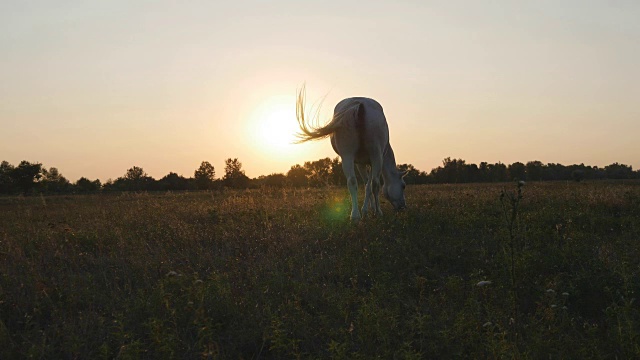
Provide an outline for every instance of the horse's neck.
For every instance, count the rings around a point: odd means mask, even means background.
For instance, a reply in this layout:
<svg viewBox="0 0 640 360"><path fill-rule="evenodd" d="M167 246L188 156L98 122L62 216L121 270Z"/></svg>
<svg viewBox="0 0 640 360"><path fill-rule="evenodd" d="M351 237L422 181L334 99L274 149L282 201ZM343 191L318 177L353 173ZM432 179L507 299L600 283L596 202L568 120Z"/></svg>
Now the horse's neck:
<svg viewBox="0 0 640 360"><path fill-rule="evenodd" d="M382 174L385 181L386 182L390 181L397 173L396 162L393 150L389 144L383 158Z"/></svg>

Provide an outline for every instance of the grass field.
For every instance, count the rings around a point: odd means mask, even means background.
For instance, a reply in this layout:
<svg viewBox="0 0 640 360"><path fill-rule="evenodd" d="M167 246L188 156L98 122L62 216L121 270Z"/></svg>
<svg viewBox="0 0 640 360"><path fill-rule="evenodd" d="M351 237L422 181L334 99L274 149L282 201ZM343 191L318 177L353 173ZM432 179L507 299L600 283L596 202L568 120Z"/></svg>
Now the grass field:
<svg viewBox="0 0 640 360"><path fill-rule="evenodd" d="M395 215L385 203L386 216L349 224L349 195L344 188L298 190L293 189L208 192L0 198L0 359L13 358L277 358L439 358L623 359L640 357L640 310L637 299L640 289L640 182L526 183L519 200L516 184L425 185L407 187L408 210Z"/></svg>

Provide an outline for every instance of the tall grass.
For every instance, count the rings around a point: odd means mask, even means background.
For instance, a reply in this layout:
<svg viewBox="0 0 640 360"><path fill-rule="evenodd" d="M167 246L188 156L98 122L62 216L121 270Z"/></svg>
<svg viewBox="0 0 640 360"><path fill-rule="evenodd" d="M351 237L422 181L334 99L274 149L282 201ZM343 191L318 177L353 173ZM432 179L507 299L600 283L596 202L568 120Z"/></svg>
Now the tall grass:
<svg viewBox="0 0 640 360"><path fill-rule="evenodd" d="M345 189L232 191L218 192L0 198L0 358L547 358L640 358L640 313L636 299L640 286L640 182L527 183L516 214L517 227L510 229L499 197L504 184L408 186L407 201L411 206L406 212L367 219L356 225L348 223L349 199ZM512 253L503 246L513 238L517 242Z"/></svg>

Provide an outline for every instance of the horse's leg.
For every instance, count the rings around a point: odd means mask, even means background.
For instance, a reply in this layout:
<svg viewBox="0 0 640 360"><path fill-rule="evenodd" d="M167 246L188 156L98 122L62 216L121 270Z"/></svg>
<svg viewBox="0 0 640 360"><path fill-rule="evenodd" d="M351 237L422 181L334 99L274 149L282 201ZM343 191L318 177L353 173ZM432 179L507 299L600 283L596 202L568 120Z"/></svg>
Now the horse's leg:
<svg viewBox="0 0 640 360"><path fill-rule="evenodd" d="M342 157L342 165L343 171L347 180L348 189L350 193L352 205L351 218L352 221L357 221L361 219L360 213L358 209L357 188L358 188L357 182L357 178L355 172L354 159L347 157Z"/></svg>
<svg viewBox="0 0 640 360"><path fill-rule="evenodd" d="M362 217L366 217L366 213L367 214L370 207L373 207L373 200L371 190L372 190L371 185L371 178L369 175L369 170L367 165L356 164L358 171L363 179L365 183L365 191L364 202L361 210L362 214Z"/></svg>
<svg viewBox="0 0 640 360"><path fill-rule="evenodd" d="M380 181L382 169L383 160L382 153L378 156L372 157L371 162L371 172L370 176L371 188L373 195L373 206L375 207L375 211L376 215L381 216L382 212L379 199L380 189L381 185Z"/></svg>

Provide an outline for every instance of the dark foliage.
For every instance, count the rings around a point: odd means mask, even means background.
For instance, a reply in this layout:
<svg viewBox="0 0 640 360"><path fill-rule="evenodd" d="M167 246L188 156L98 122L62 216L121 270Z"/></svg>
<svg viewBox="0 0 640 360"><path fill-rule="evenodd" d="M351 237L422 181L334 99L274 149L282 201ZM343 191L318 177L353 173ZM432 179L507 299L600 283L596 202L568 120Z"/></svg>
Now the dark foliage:
<svg viewBox="0 0 640 360"><path fill-rule="evenodd" d="M214 185L215 175L215 170L214 166L207 161L203 161L198 169L194 173L194 177L196 185L198 189L203 190L212 189Z"/></svg>
<svg viewBox="0 0 640 360"><path fill-rule="evenodd" d="M54 167L47 169L40 164L23 161L16 167L5 161L0 162L0 194L23 194L42 193L46 194L67 193L87 193L99 191L174 191L219 189L223 187L242 189L248 188L271 187L281 188L286 186L305 187L344 186L346 182L339 157L333 159L325 158L294 165L286 174L272 174L250 179L245 173L239 160L230 158L225 161L225 176L221 179L215 179L215 167L207 161L203 161L191 179L171 172L158 181L147 174L141 167L135 166L127 170L124 175L113 180L109 179L103 184L97 179L92 181L83 177L72 184ZM555 180L572 181L615 179L640 179L640 170L634 171L630 165L614 163L603 168L581 164L568 166L554 163L543 164L541 161L517 162L507 165L499 162L494 164L482 162L478 165L468 163L464 160L446 157L441 165L427 173L416 168L411 164L398 164L398 170L408 172L404 179L407 184L468 183L480 183L503 182L515 180L538 181L551 181Z"/></svg>
<svg viewBox="0 0 640 360"><path fill-rule="evenodd" d="M236 158L232 159L230 158L225 161L225 174L223 178L223 184L228 187L240 189L245 188L249 186L250 179L246 176L244 170L242 170L242 163Z"/></svg>

